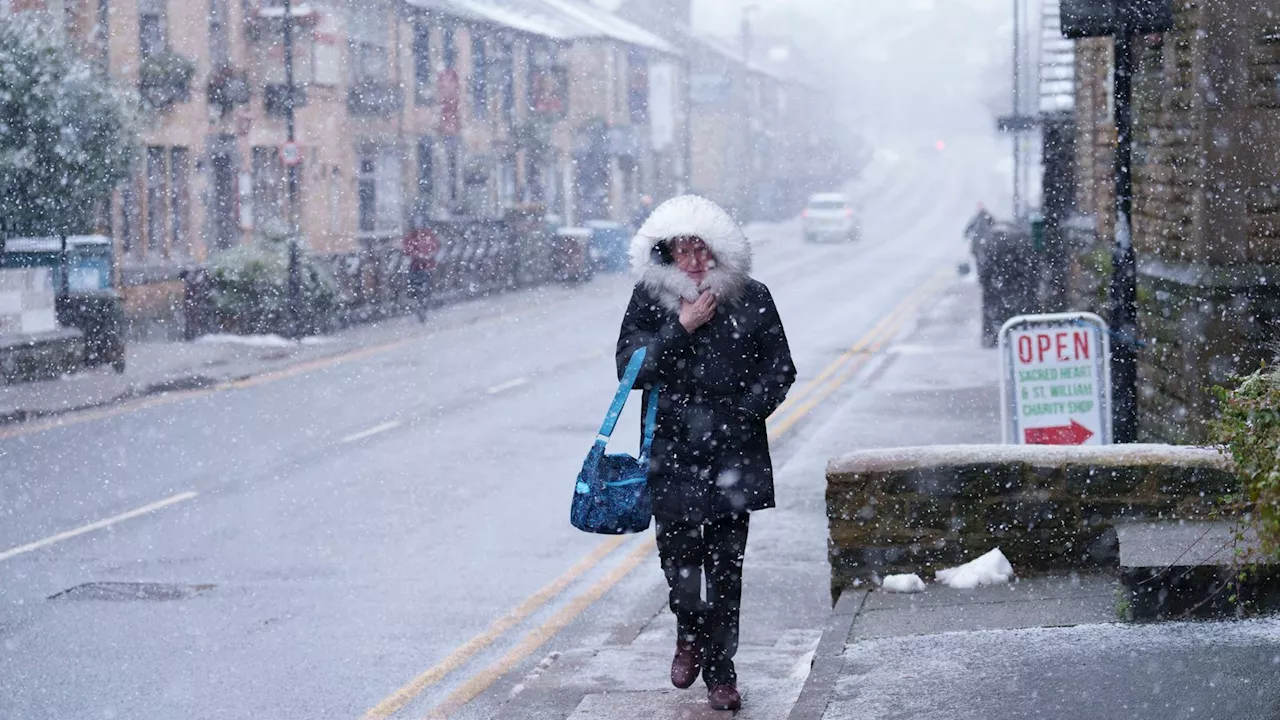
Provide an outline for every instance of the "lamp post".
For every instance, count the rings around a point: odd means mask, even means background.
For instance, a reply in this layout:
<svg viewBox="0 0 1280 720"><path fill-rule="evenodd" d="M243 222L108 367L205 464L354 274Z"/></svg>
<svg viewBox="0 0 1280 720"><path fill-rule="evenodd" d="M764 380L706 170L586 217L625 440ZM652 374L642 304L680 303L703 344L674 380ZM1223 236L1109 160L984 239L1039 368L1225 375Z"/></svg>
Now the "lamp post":
<svg viewBox="0 0 1280 720"><path fill-rule="evenodd" d="M750 66L753 41L750 21L752 13L760 9L760 5L753 4L743 7L740 33L741 37L742 57L741 77L742 115L745 143L745 147L740 159L741 194L740 200L745 206L750 200L754 190L753 163L752 153L755 152L752 99L750 89L751 79Z"/></svg>
<svg viewBox="0 0 1280 720"><path fill-rule="evenodd" d="M1113 249L1113 272L1110 288L1110 312L1112 325L1118 341L1113 344L1112 367L1114 414L1113 435L1116 443L1132 443L1137 441L1137 355L1136 351L1137 323L1136 259L1132 241L1132 78L1134 67L1132 52L1132 36L1127 28L1121 27L1114 37L1114 68L1115 118L1117 141L1115 156L1115 206L1116 214L1115 243Z"/></svg>
<svg viewBox="0 0 1280 720"><path fill-rule="evenodd" d="M288 243L288 278L287 282L288 332L290 337L301 336L300 317L300 258L298 218L297 208L299 184L297 162L291 162L287 164L289 238ZM284 66L286 90L285 107L287 143L292 147L296 140L295 99L296 95L294 71L294 49L292 0L283 0L283 15Z"/></svg>

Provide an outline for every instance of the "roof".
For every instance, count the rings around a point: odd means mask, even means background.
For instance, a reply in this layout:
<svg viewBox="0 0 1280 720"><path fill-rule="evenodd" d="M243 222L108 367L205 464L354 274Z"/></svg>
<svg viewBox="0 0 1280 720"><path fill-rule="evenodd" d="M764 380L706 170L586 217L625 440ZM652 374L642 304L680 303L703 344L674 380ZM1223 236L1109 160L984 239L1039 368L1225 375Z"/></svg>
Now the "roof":
<svg viewBox="0 0 1280 720"><path fill-rule="evenodd" d="M690 33L689 37L691 41L738 65L743 64L743 56L741 47L737 44L719 37ZM753 60L745 64L748 70L778 80L784 81L789 79L784 74L757 61Z"/></svg>
<svg viewBox="0 0 1280 720"><path fill-rule="evenodd" d="M578 0L405 0L410 6L472 21L495 25L517 31L566 42L595 39L611 40L632 46L672 55L680 54L677 49L658 36L597 6Z"/></svg>

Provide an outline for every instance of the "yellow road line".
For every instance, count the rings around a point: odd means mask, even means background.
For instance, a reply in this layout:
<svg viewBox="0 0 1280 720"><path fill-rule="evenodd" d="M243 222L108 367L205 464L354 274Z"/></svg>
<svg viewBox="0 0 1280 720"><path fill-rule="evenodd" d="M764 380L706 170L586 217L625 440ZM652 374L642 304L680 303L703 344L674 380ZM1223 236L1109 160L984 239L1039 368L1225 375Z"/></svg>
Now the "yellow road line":
<svg viewBox="0 0 1280 720"><path fill-rule="evenodd" d="M53 536L11 549L0 553L0 561L4 561L21 554L29 552L94 531L105 528L120 522L153 512L168 506L194 498L199 494L193 491L188 491L103 520L97 521L72 530L60 533Z"/></svg>
<svg viewBox="0 0 1280 720"><path fill-rule="evenodd" d="M473 656L493 643L504 633L544 605L573 582L593 568L624 543L626 537L616 536L603 541L586 557L554 581L541 589L492 624L482 632L469 640L441 661L418 676L366 713L362 720L388 719L428 688L460 667Z"/></svg>
<svg viewBox="0 0 1280 720"><path fill-rule="evenodd" d="M945 281L945 274L941 271L909 296L878 324L805 388L798 403L788 407L784 404L770 417L769 437L774 440L783 435L866 364L869 360L929 298ZM824 386L816 396L805 399L812 391L820 388L831 374L840 370L851 358L861 353L862 355L851 368L842 372Z"/></svg>
<svg viewBox="0 0 1280 720"><path fill-rule="evenodd" d="M541 625L530 632L514 647L502 657L462 684L424 717L430 720L443 720L482 693L500 678L556 635L649 557L655 549L654 543L648 539L626 556L615 568Z"/></svg>
<svg viewBox="0 0 1280 720"><path fill-rule="evenodd" d="M797 392L792 392L774 412L770 419L779 417L792 406L796 405L852 357L857 354L894 318L916 303L921 298L932 292L932 286L942 278L941 270L938 275L931 278L907 296L857 342L826 367L821 373Z"/></svg>

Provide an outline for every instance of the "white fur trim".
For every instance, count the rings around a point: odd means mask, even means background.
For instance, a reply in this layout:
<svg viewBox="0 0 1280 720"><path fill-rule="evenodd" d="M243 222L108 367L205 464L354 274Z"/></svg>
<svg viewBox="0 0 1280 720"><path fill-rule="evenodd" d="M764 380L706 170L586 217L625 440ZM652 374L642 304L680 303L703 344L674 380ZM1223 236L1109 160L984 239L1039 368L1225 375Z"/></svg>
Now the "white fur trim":
<svg viewBox="0 0 1280 720"><path fill-rule="evenodd" d="M639 230L631 243L630 254L632 268L642 286L651 291L668 310L679 312L682 300L696 300L701 290L711 290L721 302L732 302L739 297L750 276L752 256L749 242L741 228L722 207L710 200L696 195L684 195L667 201L657 207ZM701 238L715 256L715 266L710 269L700 287L675 265L655 262L653 248L674 238L690 236Z"/></svg>

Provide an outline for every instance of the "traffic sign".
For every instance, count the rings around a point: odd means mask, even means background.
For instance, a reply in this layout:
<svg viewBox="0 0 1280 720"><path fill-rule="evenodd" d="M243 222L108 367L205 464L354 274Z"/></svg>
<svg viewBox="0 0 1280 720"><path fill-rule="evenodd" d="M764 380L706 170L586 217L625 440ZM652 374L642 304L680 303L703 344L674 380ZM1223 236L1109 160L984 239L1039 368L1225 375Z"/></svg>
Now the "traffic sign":
<svg viewBox="0 0 1280 720"><path fill-rule="evenodd" d="M279 157L282 164L286 167L295 167L301 164L303 160L302 152L298 143L290 141L281 145L279 149Z"/></svg>
<svg viewBox="0 0 1280 720"><path fill-rule="evenodd" d="M1005 444L1072 445L1102 445L1112 443L1109 328L1102 319L1091 313L1018 316L1005 323L1000 332L1002 416Z"/></svg>

